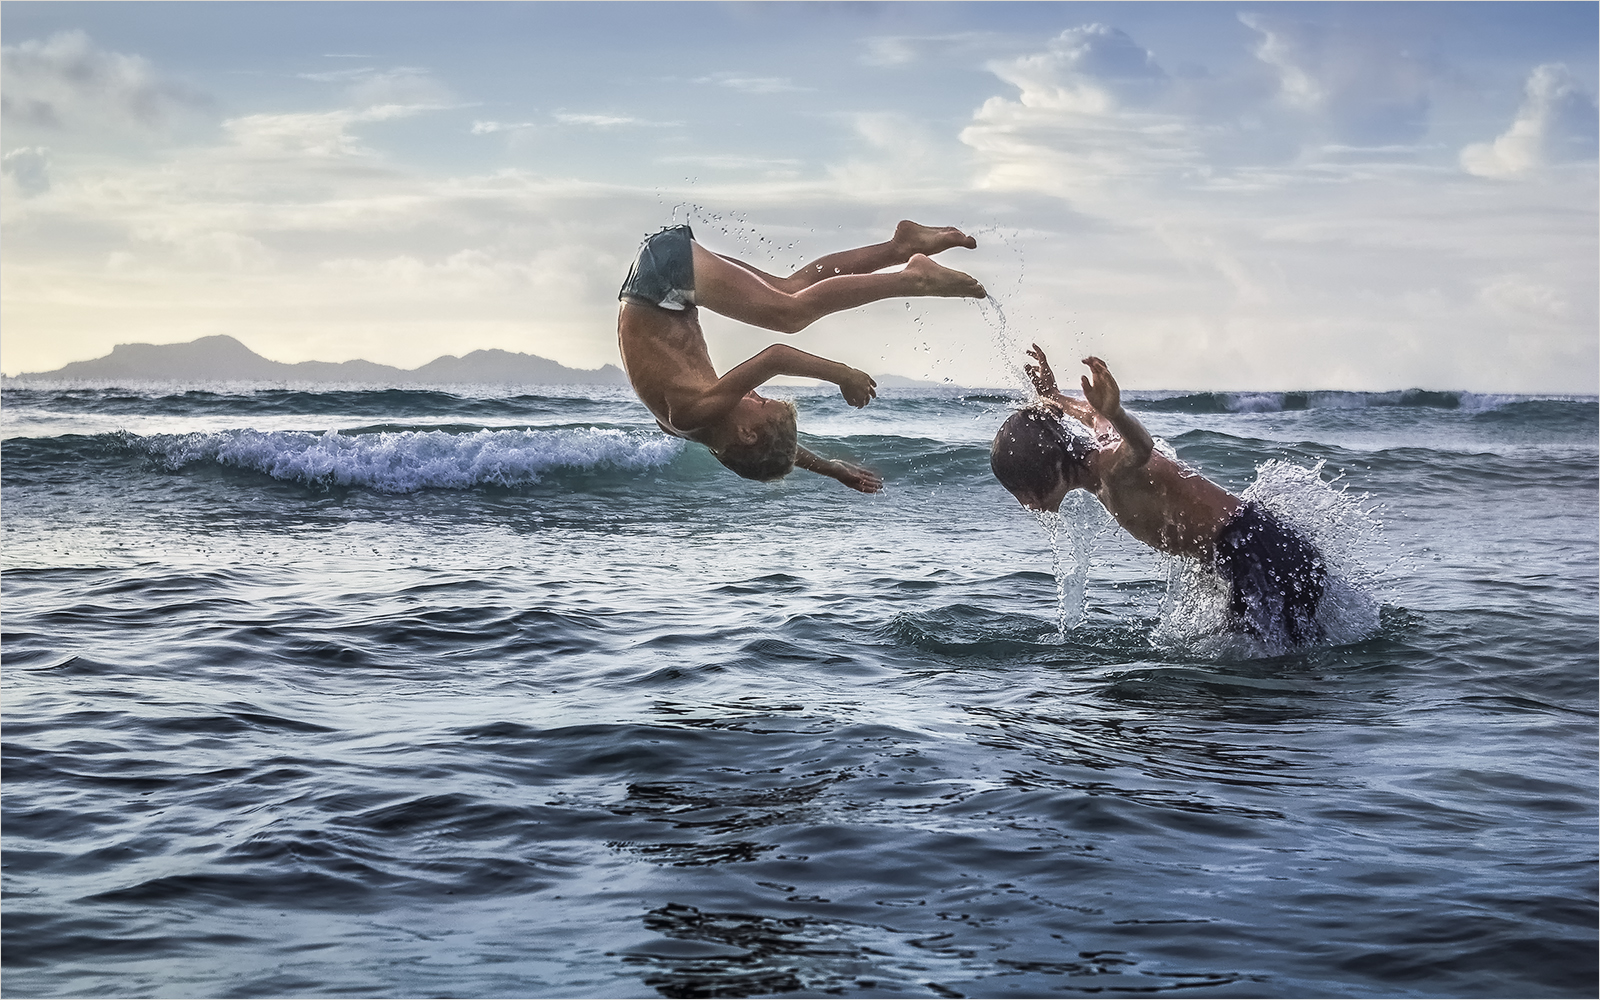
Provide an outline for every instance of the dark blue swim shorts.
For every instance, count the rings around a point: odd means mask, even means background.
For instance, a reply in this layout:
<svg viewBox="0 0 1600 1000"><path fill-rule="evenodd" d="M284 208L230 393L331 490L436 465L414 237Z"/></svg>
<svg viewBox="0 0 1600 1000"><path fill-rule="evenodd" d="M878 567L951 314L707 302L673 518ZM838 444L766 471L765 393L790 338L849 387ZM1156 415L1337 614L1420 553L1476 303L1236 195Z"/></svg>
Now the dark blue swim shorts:
<svg viewBox="0 0 1600 1000"><path fill-rule="evenodd" d="M1315 617L1326 587L1326 570L1319 552L1308 542L1253 501L1246 501L1219 531L1216 541L1216 564L1219 574L1229 582L1231 591L1230 610L1244 630L1257 638L1303 644L1322 637Z"/></svg>
<svg viewBox="0 0 1600 1000"><path fill-rule="evenodd" d="M693 233L688 225L668 227L645 239L619 293L619 299L636 304L655 306L679 312L694 305L694 276L692 250Z"/></svg>

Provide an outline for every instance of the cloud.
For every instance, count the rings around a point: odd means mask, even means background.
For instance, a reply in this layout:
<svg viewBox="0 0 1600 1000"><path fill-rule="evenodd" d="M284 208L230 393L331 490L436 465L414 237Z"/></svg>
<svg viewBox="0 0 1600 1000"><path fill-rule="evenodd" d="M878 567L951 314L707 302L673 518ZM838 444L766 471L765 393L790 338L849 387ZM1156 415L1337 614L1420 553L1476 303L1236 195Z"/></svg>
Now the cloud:
<svg viewBox="0 0 1600 1000"><path fill-rule="evenodd" d="M451 104L453 100L451 92L426 69L415 67L394 67L383 69L367 66L297 74L298 78L321 83L341 84L346 86L346 99L356 105L408 104L435 107Z"/></svg>
<svg viewBox="0 0 1600 1000"><path fill-rule="evenodd" d="M22 147L4 155L2 168L4 175L12 178L17 188L25 198L38 195L50 190L49 165L49 150L41 147Z"/></svg>
<svg viewBox="0 0 1600 1000"><path fill-rule="evenodd" d="M472 123L470 133L476 135L483 135L501 132L534 129L540 127L535 123L530 122L514 123L506 123L494 121L476 120Z"/></svg>
<svg viewBox="0 0 1600 1000"><path fill-rule="evenodd" d="M1483 284L1477 298L1496 315L1504 319L1526 323L1530 318L1565 319L1570 315L1570 305L1561 289L1521 274L1509 274L1496 277Z"/></svg>
<svg viewBox="0 0 1600 1000"><path fill-rule="evenodd" d="M1036 190L1067 198L1103 198L1105 189L1157 174L1169 174L1197 165L1199 156L1193 122L1154 106L1170 85L1169 77L1148 52L1119 30L1095 23L1061 32L1042 52L989 63L989 70L1018 90L1017 98L992 97L983 103L959 139L975 150L985 165L977 186L995 190Z"/></svg>
<svg viewBox="0 0 1600 1000"><path fill-rule="evenodd" d="M364 156L372 154L349 129L356 124L407 117L427 108L411 105L384 105L360 110L343 110L309 113L259 114L226 120L222 126L231 139L235 150L256 156L332 159Z"/></svg>
<svg viewBox="0 0 1600 1000"><path fill-rule="evenodd" d="M706 170L742 174L751 179L759 178L768 182L794 180L801 176L802 160L790 158L778 158L731 154L697 154L658 157L657 163L688 166Z"/></svg>
<svg viewBox="0 0 1600 1000"><path fill-rule="evenodd" d="M164 129L178 113L203 106L207 100L193 89L160 76L144 58L99 49L82 30L57 33L44 41L31 40L0 50L0 111L9 122L48 128L112 126L147 131Z"/></svg>
<svg viewBox="0 0 1600 1000"><path fill-rule="evenodd" d="M674 121L654 122L629 116L583 113L557 112L553 117L562 124L590 126L600 128L608 128L620 126L665 127L675 127L683 123Z"/></svg>
<svg viewBox="0 0 1600 1000"><path fill-rule="evenodd" d="M1303 115L1308 122L1333 139L1359 145L1379 145L1414 141L1428 131L1433 73L1397 39L1322 24L1280 23L1259 13L1239 13L1239 21L1260 35L1254 55L1276 73L1279 86L1277 97L1280 106Z"/></svg>
<svg viewBox="0 0 1600 1000"><path fill-rule="evenodd" d="M1585 93L1563 64L1544 64L1531 73L1525 87L1525 98L1511 126L1492 142L1471 144L1462 150L1459 160L1463 169L1476 176L1502 178L1517 176L1550 164L1595 158L1597 145L1597 109L1595 100Z"/></svg>
<svg viewBox="0 0 1600 1000"><path fill-rule="evenodd" d="M918 117L896 112L860 112L847 117L859 142L859 153L848 160L826 167L834 189L852 198L875 199L886 203L912 197L923 198L959 192L966 187L963 158L951 154L948 137L932 129Z"/></svg>
<svg viewBox="0 0 1600 1000"><path fill-rule="evenodd" d="M1168 79L1152 55L1119 30L1099 23L1066 30L1050 41L1044 52L989 63L989 70L1021 91L1020 101L1024 106L1103 115L1120 106L1145 104Z"/></svg>
<svg viewBox="0 0 1600 1000"><path fill-rule="evenodd" d="M865 50L860 60L864 65L886 67L906 66L927 59L946 59L993 44L998 36L987 32L967 32L941 35L884 36L865 39Z"/></svg>
<svg viewBox="0 0 1600 1000"><path fill-rule="evenodd" d="M753 94L762 94L812 91L816 88L797 86L789 78L746 76L727 72L723 72L696 79L695 83L709 83Z"/></svg>

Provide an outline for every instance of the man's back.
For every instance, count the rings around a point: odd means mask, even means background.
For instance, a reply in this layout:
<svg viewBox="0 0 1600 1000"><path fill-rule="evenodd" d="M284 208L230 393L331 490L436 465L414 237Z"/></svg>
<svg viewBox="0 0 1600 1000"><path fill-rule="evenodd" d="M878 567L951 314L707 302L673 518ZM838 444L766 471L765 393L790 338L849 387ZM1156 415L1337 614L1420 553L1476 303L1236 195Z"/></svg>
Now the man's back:
<svg viewBox="0 0 1600 1000"><path fill-rule="evenodd" d="M1127 444L1120 440L1098 451L1094 458L1100 481L1095 495L1123 528L1140 541L1160 551L1174 555L1208 561L1214 556L1216 536L1221 528L1239 508L1241 500L1186 466L1154 450L1143 463L1135 465L1126 453Z"/></svg>

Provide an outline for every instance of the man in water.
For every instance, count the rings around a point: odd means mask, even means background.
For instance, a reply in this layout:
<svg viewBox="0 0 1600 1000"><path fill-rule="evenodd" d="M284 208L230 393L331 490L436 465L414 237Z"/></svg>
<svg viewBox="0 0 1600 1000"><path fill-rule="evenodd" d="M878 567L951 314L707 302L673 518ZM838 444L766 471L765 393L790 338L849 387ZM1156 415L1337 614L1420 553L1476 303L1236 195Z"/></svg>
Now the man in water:
<svg viewBox="0 0 1600 1000"><path fill-rule="evenodd" d="M1084 359L1092 375L1081 376L1084 402L1062 394L1043 350L1036 343L1028 353L1038 362L1024 367L1040 396L1033 406L1014 412L1001 427L991 447L991 468L998 479L1027 509L1056 512L1071 489L1089 490L1132 537L1162 552L1211 565L1230 586L1230 610L1240 628L1254 636L1303 644L1321 636L1315 617L1327 580L1322 558L1308 542L1253 501L1244 501L1155 449L1153 439L1141 423L1122 408L1119 388L1105 363L1095 356ZM1058 418L1065 413L1092 431L1093 439L1070 433Z"/></svg>
<svg viewBox="0 0 1600 1000"><path fill-rule="evenodd" d="M818 378L836 384L849 404L860 409L876 396L875 381L863 371L777 343L717 377L698 320L697 306L772 331L794 334L822 316L891 297L914 296L986 297L982 284L966 274L937 265L929 256L953 247L976 248L976 241L953 227L929 227L902 220L890 241L824 256L782 279L702 248L687 225L668 228L646 239L620 293L618 336L623 365L636 392L666 433L706 445L720 462L743 477L766 482L782 478L797 465L865 493L881 491L883 479L871 471L815 455L797 444L796 411L791 402L763 398L755 390L776 375ZM875 273L900 264L901 271Z"/></svg>

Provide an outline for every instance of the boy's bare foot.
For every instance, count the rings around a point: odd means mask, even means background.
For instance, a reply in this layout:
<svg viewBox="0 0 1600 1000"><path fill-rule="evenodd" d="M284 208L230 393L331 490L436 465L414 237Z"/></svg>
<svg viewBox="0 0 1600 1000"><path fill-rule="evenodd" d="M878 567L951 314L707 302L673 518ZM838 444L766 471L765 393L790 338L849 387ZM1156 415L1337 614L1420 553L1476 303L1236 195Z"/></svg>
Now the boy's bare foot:
<svg viewBox="0 0 1600 1000"><path fill-rule="evenodd" d="M916 278L916 294L930 296L984 298L988 295L980 282L965 273L941 266L922 253L912 255L903 272Z"/></svg>
<svg viewBox="0 0 1600 1000"><path fill-rule="evenodd" d="M897 225L892 242L910 254L918 253L932 255L953 247L976 248L976 240L953 227L933 227L921 225L909 220L903 220Z"/></svg>

